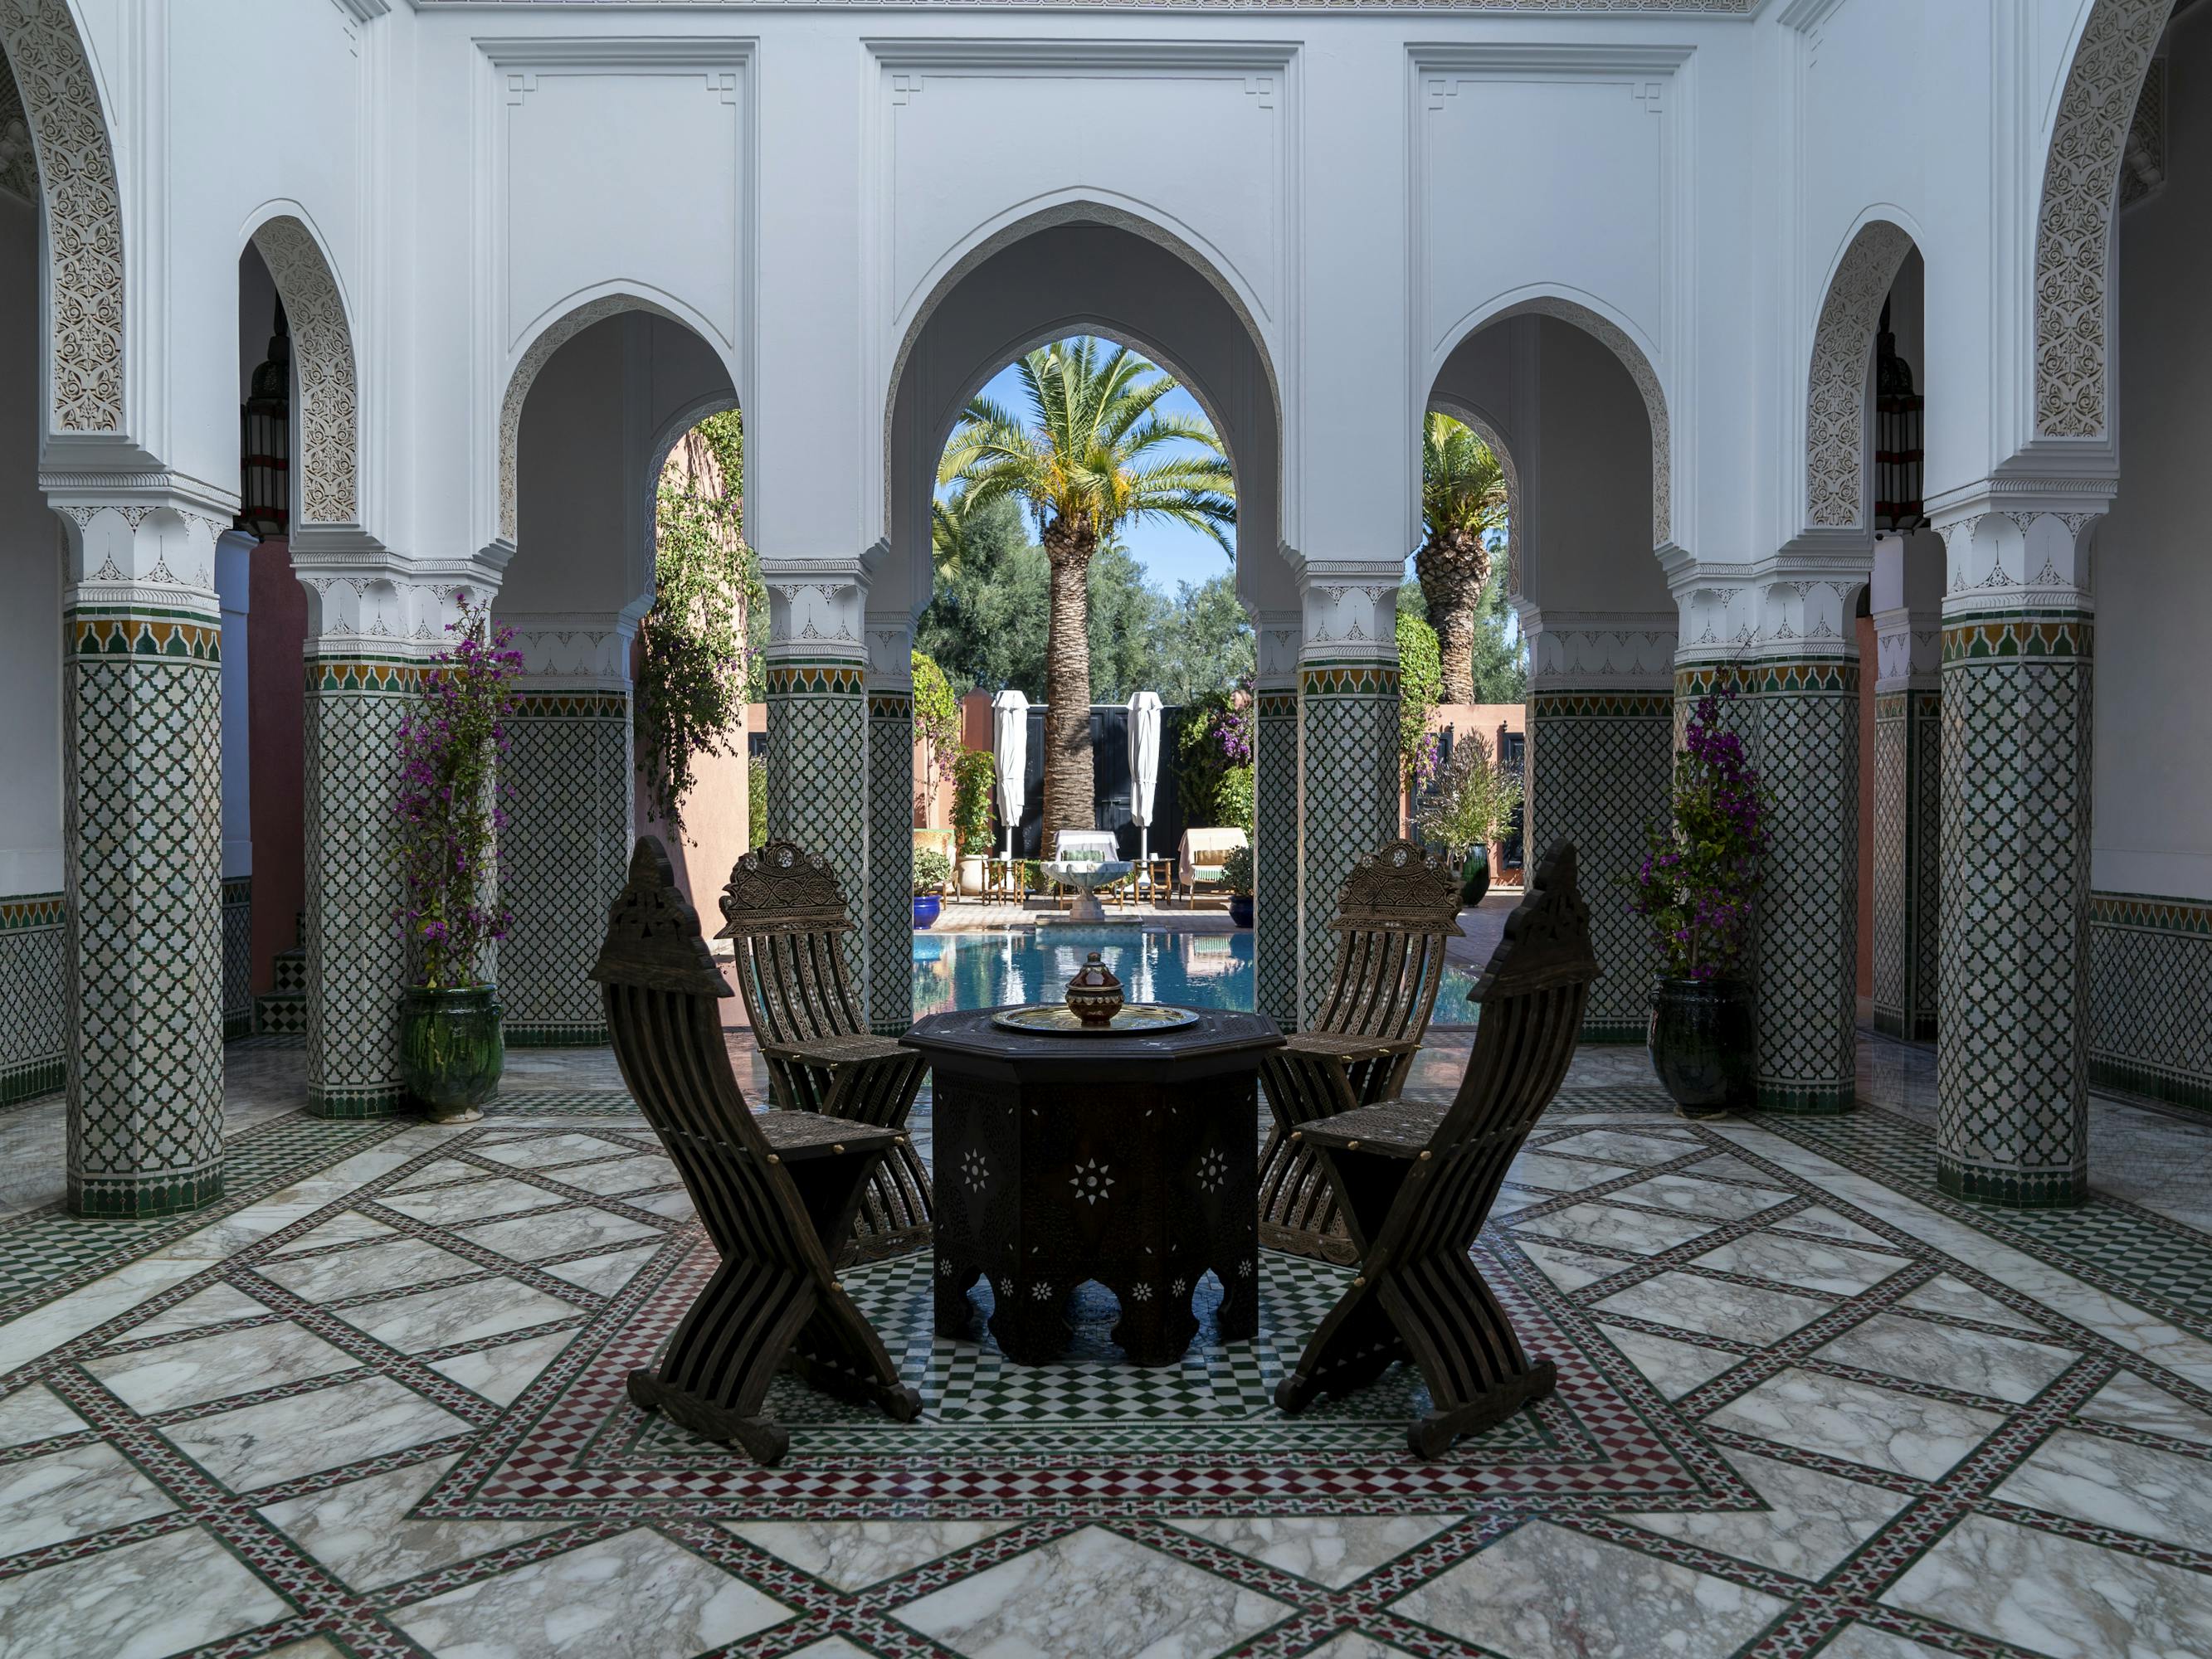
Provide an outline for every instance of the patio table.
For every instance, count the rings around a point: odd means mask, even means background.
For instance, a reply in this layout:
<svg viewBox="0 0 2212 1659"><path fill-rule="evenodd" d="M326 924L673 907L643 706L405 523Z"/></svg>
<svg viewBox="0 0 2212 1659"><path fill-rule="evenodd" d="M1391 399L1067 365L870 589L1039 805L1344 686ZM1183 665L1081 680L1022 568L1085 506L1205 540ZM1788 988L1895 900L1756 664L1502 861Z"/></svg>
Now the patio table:
<svg viewBox="0 0 2212 1659"><path fill-rule="evenodd" d="M1259 1059L1284 1041L1272 1021L1256 1014L1205 1008L1189 1026L1151 1034L1054 1035L1012 1032L994 1025L994 1008L938 1013L918 1023L901 1041L929 1057L933 1079L936 1331L945 1337L971 1334L975 1312L967 1291L987 1275L995 1300L989 1328L1005 1354L1018 1364L1047 1364L1063 1352L1072 1334L1065 1304L1078 1285L1095 1280L1114 1291L1121 1310L1111 1336L1133 1364L1158 1366L1178 1360L1199 1327L1190 1304L1200 1275L1212 1268L1224 1287L1217 1328L1225 1340L1253 1335L1257 1316L1256 1158Z"/></svg>

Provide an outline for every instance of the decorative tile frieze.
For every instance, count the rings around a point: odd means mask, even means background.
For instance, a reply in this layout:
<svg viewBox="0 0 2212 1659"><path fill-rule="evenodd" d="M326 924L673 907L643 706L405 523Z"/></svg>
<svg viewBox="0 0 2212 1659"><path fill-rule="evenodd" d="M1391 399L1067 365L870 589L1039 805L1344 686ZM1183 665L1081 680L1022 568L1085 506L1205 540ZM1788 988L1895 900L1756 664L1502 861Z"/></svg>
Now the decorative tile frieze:
<svg viewBox="0 0 2212 1659"><path fill-rule="evenodd" d="M398 1058L398 1015L408 963L398 920L404 896L395 862L398 730L425 670L418 660L345 656L307 660L305 730L308 1111L321 1117L360 1118L395 1115L408 1104Z"/></svg>
<svg viewBox="0 0 2212 1659"><path fill-rule="evenodd" d="M1683 664L1676 676L1677 733L1699 696L1734 688L1727 717L1744 740L1768 796L1768 845L1758 899L1756 968L1758 1040L1757 1097L1761 1109L1794 1114L1849 1111L1855 1097L1858 721L1858 663L1852 658L1826 653L1795 659L1776 655Z"/></svg>
<svg viewBox="0 0 2212 1659"><path fill-rule="evenodd" d="M862 1002L872 1030L879 1035L900 1036L913 1024L912 872L914 808L914 705L910 691L872 688L867 693L867 760L868 868L864 927L867 969Z"/></svg>
<svg viewBox="0 0 2212 1659"><path fill-rule="evenodd" d="M62 1089L66 1070L68 1015L65 990L66 902L64 894L21 896L0 901L0 1106Z"/></svg>
<svg viewBox="0 0 2212 1659"><path fill-rule="evenodd" d="M72 904L62 980L70 987L68 1203L80 1215L143 1216L200 1206L222 1193L223 946L221 907L221 671L214 642L220 631L166 610L133 616L104 605L89 615L66 614L64 837Z"/></svg>
<svg viewBox="0 0 2212 1659"><path fill-rule="evenodd" d="M2089 901L2089 963L2084 991L2090 1002L2089 1068L2091 1084L2203 1110L2212 1110L2212 901L2097 891Z"/></svg>
<svg viewBox="0 0 2212 1659"><path fill-rule="evenodd" d="M1941 694L1938 690L1887 692L1876 697L1873 778L1873 1002L1875 1029L1908 1040L1926 1041L1936 1036L1941 874L1940 854Z"/></svg>
<svg viewBox="0 0 2212 1659"><path fill-rule="evenodd" d="M2087 1199L2088 1000L2083 988L2088 945L2092 701L2091 629L2087 614L2066 616L2045 605L2014 617L1958 616L1970 601L1946 600L1942 702L1941 945L1938 1026L1937 1179L1944 1192L2014 1207L2071 1206Z"/></svg>
<svg viewBox="0 0 2212 1659"><path fill-rule="evenodd" d="M865 671L858 665L838 663L788 663L772 664L766 669L766 684L769 693L792 696L808 694L861 696L864 690Z"/></svg>
<svg viewBox="0 0 2212 1659"><path fill-rule="evenodd" d="M1528 702L1524 854L1530 865L1560 838L1575 843L1583 890L1589 906L1592 945L1602 971L1591 990L1580 1036L1588 1042L1642 1042L1647 1036L1650 993L1661 967L1647 922L1631 910L1626 884L1638 870L1645 851L1647 826L1667 815L1672 765L1673 699L1664 692L1532 691Z"/></svg>
<svg viewBox="0 0 2212 1659"><path fill-rule="evenodd" d="M529 691L517 696L506 726L507 745L501 762L507 817L500 848L501 896L513 920L498 955L505 1040L518 1047L598 1045L608 1041L600 994L587 975L604 934L607 909L623 882L632 841L631 711L628 695L594 690Z"/></svg>

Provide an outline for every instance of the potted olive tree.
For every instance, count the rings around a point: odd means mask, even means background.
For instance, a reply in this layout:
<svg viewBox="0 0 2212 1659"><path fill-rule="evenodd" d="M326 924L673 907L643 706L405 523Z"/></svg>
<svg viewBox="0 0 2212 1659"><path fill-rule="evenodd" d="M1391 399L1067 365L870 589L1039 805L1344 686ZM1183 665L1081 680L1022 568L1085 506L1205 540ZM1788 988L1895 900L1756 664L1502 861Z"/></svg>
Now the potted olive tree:
<svg viewBox="0 0 2212 1659"><path fill-rule="evenodd" d="M912 856L912 926L917 931L928 929L941 915L943 891L951 875L951 861L944 854L931 848L916 848Z"/></svg>
<svg viewBox="0 0 2212 1659"><path fill-rule="evenodd" d="M1249 846L1234 848L1223 858L1221 882L1229 895L1228 909L1233 925L1244 929L1254 926L1255 914L1253 854Z"/></svg>
<svg viewBox="0 0 2212 1659"><path fill-rule="evenodd" d="M411 976L402 994L400 1059L408 1088L437 1121L476 1120L503 1071L503 1043L496 988L483 974L486 947L506 934L509 917L497 899L496 843L505 817L497 803L496 757L504 746L502 724L513 707L512 683L523 666L508 628L490 632L485 607L468 605L448 629L455 640L429 666L399 731L397 857L405 900L398 918L407 938Z"/></svg>
<svg viewBox="0 0 2212 1659"><path fill-rule="evenodd" d="M1490 849L1507 828L1522 797L1520 780L1495 764L1488 747L1479 736L1472 734L1459 743L1429 805L1420 813L1417 825L1425 841L1441 846L1461 867L1461 902L1465 907L1478 903L1486 891L1492 877Z"/></svg>
<svg viewBox="0 0 2212 1659"><path fill-rule="evenodd" d="M1747 763L1741 738L1721 726L1725 696L1708 694L1697 702L1675 762L1670 815L1648 830L1649 851L1632 882L1632 908L1650 922L1663 969L1652 991L1648 1047L1659 1079L1686 1118L1714 1117L1750 1103L1755 1087L1755 1021L1748 971L1754 896L1766 843L1760 778Z"/></svg>

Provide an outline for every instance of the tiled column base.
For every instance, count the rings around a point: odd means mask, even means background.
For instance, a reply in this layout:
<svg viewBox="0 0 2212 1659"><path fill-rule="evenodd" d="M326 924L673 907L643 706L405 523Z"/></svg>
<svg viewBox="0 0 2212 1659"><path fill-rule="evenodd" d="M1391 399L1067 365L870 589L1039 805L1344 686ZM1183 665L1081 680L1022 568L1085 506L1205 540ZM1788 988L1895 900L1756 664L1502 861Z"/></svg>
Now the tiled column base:
<svg viewBox="0 0 2212 1659"><path fill-rule="evenodd" d="M223 986L222 995L223 1035L226 1042L252 1034L253 1027L253 996L252 989L252 879L248 878L226 878L221 884Z"/></svg>
<svg viewBox="0 0 2212 1659"><path fill-rule="evenodd" d="M768 725L767 832L769 839L787 839L828 858L836 869L847 904L865 933L867 889L865 863L868 738L863 663L857 656L849 659L773 659L768 666L765 705ZM860 983L865 961L858 934L847 934L847 970Z"/></svg>
<svg viewBox="0 0 2212 1659"><path fill-rule="evenodd" d="M1254 832L1255 1008L1287 1032L1298 1027L1298 699L1294 678L1288 684L1262 687L1255 694L1255 807Z"/></svg>
<svg viewBox="0 0 2212 1659"><path fill-rule="evenodd" d="M0 899L0 1107L61 1089L65 1082L68 1012L66 1000L66 906L64 895L54 893Z"/></svg>
<svg viewBox="0 0 2212 1659"><path fill-rule="evenodd" d="M914 726L911 691L878 687L867 691L868 803L869 828L866 930L867 970L863 999L872 1030L882 1036L900 1036L913 1024L912 898Z"/></svg>
<svg viewBox="0 0 2212 1659"><path fill-rule="evenodd" d="M1878 695L1875 730L1873 825L1873 1010L1875 1030L1912 1041L1931 1040L1936 1032L1937 929L1941 890L1940 838L1941 694L1938 690L1900 690Z"/></svg>
<svg viewBox="0 0 2212 1659"><path fill-rule="evenodd" d="M1686 666L1675 680L1678 722L1703 692L1732 682L1740 692L1730 714L1759 772L1769 799L1769 841L1758 902L1756 989L1758 1035L1757 1104L1763 1110L1805 1115L1849 1111L1855 1097L1857 866L1858 665L1855 659L1776 659Z"/></svg>
<svg viewBox="0 0 2212 1659"><path fill-rule="evenodd" d="M78 607L66 613L64 838L70 877L67 1203L82 1216L153 1216L196 1207L218 1199L222 1190L222 947L221 908L220 626L210 593L205 613Z"/></svg>
<svg viewBox="0 0 2212 1659"><path fill-rule="evenodd" d="M1660 972L1660 960L1644 920L1630 910L1623 881L1636 872L1645 853L1647 826L1668 812L1672 763L1673 698L1664 690L1646 692L1552 690L1533 692L1528 702L1524 859L1529 870L1556 840L1565 839L1576 846L1583 891L1589 896L1592 943L1603 975L1591 989L1580 1039L1594 1042L1643 1042L1647 1036L1650 989Z"/></svg>
<svg viewBox="0 0 2212 1659"><path fill-rule="evenodd" d="M507 748L501 761L508 815L500 848L501 897L513 916L507 938L501 942L499 984L506 1042L520 1047L600 1045L609 1041L598 987L587 978L605 930L608 908L623 884L632 840L631 716L629 694L599 690L541 690L520 695L507 726Z"/></svg>
<svg viewBox="0 0 2212 1659"><path fill-rule="evenodd" d="M1938 1031L1937 1181L1944 1192L2014 1207L2054 1207L2082 1203L2087 1192L2087 1076L2089 1017L2082 972L2088 942L2093 628L2085 611L2044 607L2033 612L1962 614L1946 605L1942 640L1942 950Z"/></svg>
<svg viewBox="0 0 2212 1659"><path fill-rule="evenodd" d="M1318 1016L1334 959L1335 935L1328 930L1345 882L1358 856L1392 842L1398 833L1399 785L1398 758L1399 672L1395 663L1370 660L1346 663L1307 662L1301 666L1299 695L1301 943L1301 1024L1310 1024Z"/></svg>
<svg viewBox="0 0 2212 1659"><path fill-rule="evenodd" d="M2091 1010L2089 1076L2093 1085L2212 1112L2212 902L2100 891L2091 895L2089 969L2086 989Z"/></svg>
<svg viewBox="0 0 2212 1659"><path fill-rule="evenodd" d="M407 968L403 935L396 919L403 895L394 861L398 734L422 669L410 660L349 656L307 660L305 732L308 1111L324 1118L362 1118L397 1115L409 1105L398 1058L399 1007Z"/></svg>

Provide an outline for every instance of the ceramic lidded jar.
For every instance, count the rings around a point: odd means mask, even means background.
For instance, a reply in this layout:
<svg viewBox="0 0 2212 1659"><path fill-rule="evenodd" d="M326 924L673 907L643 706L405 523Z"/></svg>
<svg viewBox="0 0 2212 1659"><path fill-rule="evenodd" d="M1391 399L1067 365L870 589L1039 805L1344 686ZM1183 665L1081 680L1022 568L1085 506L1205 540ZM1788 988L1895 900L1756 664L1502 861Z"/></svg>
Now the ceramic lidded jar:
<svg viewBox="0 0 2212 1659"><path fill-rule="evenodd" d="M1123 1005L1122 986L1116 977L1103 966L1099 952L1090 952L1085 964L1071 979L1066 991L1066 1005L1085 1027L1106 1027Z"/></svg>

